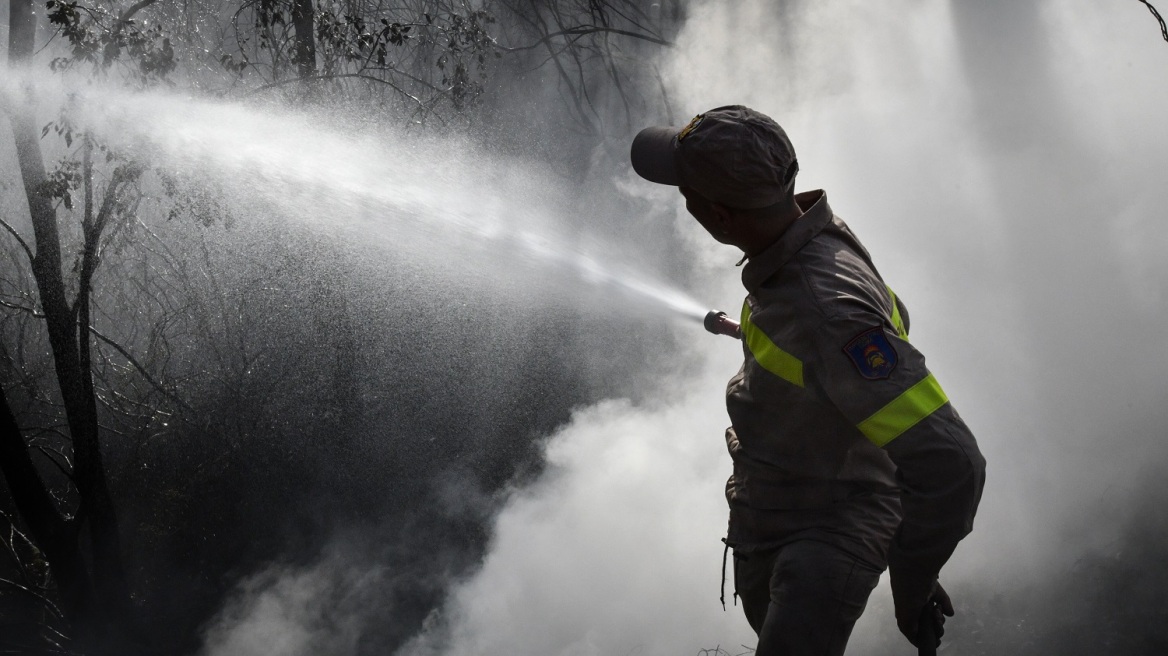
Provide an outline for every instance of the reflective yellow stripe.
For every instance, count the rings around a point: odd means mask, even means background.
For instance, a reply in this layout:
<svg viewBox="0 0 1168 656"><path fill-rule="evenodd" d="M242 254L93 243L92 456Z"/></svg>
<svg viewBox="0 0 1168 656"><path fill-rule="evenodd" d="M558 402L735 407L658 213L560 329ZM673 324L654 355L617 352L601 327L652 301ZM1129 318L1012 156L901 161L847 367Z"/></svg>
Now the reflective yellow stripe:
<svg viewBox="0 0 1168 656"><path fill-rule="evenodd" d="M901 339L908 341L908 334L903 323L903 320L899 311L899 307L897 303L897 298L891 287L885 285L892 301L892 312L891 319Z"/></svg>
<svg viewBox="0 0 1168 656"><path fill-rule="evenodd" d="M884 446L929 416L948 402L948 398L932 374L926 377L858 425L859 430L872 442L879 447Z"/></svg>
<svg viewBox="0 0 1168 656"><path fill-rule="evenodd" d="M764 369L797 386L804 387L803 370L803 363L792 355L775 345L767 335L750 321L750 314L749 305L744 303L741 316L741 326L743 338L753 356Z"/></svg>

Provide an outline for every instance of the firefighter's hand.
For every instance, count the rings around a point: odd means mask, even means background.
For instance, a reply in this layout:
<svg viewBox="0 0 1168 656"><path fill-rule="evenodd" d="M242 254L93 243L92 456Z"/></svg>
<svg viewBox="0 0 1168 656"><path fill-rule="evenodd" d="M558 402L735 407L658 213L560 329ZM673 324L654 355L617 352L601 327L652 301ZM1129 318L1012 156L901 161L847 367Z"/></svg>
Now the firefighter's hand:
<svg viewBox="0 0 1168 656"><path fill-rule="evenodd" d="M920 596L910 595L907 599L904 594L897 595L897 585L893 586L894 598L898 628L914 646L935 649L944 633L945 616L954 616L954 609L950 598L938 581L933 579L931 590L925 597L925 603L920 603ZM922 640L928 642L933 642L933 644L922 644ZM929 625L921 626L928 620ZM916 596L915 600L910 598Z"/></svg>

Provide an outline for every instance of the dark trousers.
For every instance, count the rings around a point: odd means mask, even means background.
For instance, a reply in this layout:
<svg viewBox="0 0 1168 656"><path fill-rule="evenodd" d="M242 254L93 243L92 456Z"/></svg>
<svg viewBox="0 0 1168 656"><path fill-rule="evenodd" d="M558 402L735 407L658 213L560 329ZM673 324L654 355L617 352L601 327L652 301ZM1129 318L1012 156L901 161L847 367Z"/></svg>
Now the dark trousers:
<svg viewBox="0 0 1168 656"><path fill-rule="evenodd" d="M879 580L881 571L826 543L809 540L799 540L771 550L735 556L735 585L749 623L759 636L756 656L842 656L854 624L862 613L870 593Z"/></svg>

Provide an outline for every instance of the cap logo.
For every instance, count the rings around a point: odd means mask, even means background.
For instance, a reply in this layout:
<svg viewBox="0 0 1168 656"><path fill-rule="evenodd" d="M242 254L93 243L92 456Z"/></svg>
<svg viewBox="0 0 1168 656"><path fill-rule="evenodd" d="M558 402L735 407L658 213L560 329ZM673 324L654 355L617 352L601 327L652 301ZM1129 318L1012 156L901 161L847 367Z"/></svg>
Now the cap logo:
<svg viewBox="0 0 1168 656"><path fill-rule="evenodd" d="M698 127L705 117L705 114L699 114L692 119L687 126L686 126L678 133L677 138L679 142L686 137Z"/></svg>

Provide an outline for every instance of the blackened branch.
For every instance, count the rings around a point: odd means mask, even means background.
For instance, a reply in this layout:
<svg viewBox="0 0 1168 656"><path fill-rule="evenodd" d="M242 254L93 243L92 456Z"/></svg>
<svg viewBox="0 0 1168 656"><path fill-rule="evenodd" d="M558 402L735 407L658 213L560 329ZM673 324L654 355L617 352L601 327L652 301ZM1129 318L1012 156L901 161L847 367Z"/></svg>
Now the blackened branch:
<svg viewBox="0 0 1168 656"><path fill-rule="evenodd" d="M1165 20L1154 6L1147 0L1138 0L1145 5L1156 19L1158 21L1162 36L1167 43L1168 41L1168 25L1166 25Z"/></svg>

